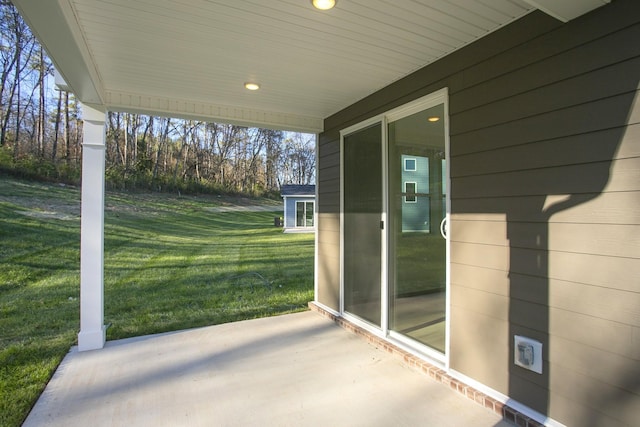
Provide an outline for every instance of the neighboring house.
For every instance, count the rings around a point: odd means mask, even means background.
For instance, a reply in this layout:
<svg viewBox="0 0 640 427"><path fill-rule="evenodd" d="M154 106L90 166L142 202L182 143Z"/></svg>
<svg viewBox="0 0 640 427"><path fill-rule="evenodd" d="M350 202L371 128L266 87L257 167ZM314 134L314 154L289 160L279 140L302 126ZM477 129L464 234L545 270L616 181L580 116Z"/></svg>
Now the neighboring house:
<svg viewBox="0 0 640 427"><path fill-rule="evenodd" d="M640 407L640 184L640 0L493 0L360 2L338 1L335 9L325 14L283 1L255 3L200 2L195 6L169 0L142 9L129 2L13 0L35 31L75 95L84 103L83 185L81 247L81 318L78 342L80 351L101 348L105 341L103 312L104 128L106 110L139 112L317 133L317 173L315 305L381 341L438 367L434 374L467 395L483 392L485 405L508 405L541 424L577 426L637 426ZM245 94L240 84L251 76L262 77L265 91ZM258 53L260 61L247 61Z"/></svg>
<svg viewBox="0 0 640 427"><path fill-rule="evenodd" d="M402 154L400 159L401 163L401 187L402 197L400 201L402 213L402 232L437 232L445 218L446 194L446 172L444 156L444 151L432 157ZM440 216L432 217L432 212L438 212Z"/></svg>
<svg viewBox="0 0 640 427"><path fill-rule="evenodd" d="M315 228L315 185L283 185L280 192L284 202L284 215L283 232L312 232Z"/></svg>

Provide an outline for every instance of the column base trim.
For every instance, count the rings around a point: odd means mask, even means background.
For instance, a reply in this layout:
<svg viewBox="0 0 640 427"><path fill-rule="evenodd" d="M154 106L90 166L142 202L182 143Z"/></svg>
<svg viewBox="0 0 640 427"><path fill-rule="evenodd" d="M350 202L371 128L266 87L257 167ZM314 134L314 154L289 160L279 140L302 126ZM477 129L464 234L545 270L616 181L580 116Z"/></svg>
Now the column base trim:
<svg viewBox="0 0 640 427"><path fill-rule="evenodd" d="M100 330L94 331L80 331L78 335L78 352L102 349L106 342L106 333L107 327L105 324Z"/></svg>

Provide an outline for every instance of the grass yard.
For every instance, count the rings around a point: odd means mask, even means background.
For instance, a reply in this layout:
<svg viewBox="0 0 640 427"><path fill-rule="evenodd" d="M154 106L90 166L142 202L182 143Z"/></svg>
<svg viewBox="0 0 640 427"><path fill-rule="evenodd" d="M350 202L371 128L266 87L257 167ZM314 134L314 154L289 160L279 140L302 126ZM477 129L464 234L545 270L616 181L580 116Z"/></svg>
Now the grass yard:
<svg viewBox="0 0 640 427"><path fill-rule="evenodd" d="M274 211L216 213L215 205L256 203L250 200L206 196L201 197L140 194L107 193L106 201L105 238L105 322L111 325L106 333L109 340L306 310L306 302L313 300L313 264L314 236L310 234L285 234L273 226L273 217L281 214L281 203L271 202ZM79 267L80 189L22 181L0 176L0 426L19 426L63 357L76 342L79 325Z"/></svg>

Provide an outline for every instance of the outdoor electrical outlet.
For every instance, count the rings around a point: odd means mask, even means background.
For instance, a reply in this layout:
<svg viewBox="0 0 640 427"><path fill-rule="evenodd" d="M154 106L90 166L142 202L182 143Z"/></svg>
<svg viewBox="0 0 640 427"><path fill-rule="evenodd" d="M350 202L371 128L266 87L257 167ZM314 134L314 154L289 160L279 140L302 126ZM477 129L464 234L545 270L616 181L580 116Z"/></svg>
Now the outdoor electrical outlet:
<svg viewBox="0 0 640 427"><path fill-rule="evenodd" d="M530 370L539 374L542 374L542 343L526 337L514 335L514 363L518 366Z"/></svg>

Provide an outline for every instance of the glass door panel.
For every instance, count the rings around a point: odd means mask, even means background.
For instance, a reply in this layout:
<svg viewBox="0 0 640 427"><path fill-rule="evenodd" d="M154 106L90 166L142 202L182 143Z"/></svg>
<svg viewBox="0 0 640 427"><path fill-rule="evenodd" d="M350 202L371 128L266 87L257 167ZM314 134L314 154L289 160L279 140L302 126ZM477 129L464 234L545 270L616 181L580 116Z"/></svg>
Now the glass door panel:
<svg viewBox="0 0 640 427"><path fill-rule="evenodd" d="M310 202L298 201L296 204L296 227L314 227L314 202Z"/></svg>
<svg viewBox="0 0 640 427"><path fill-rule="evenodd" d="M446 269L446 242L440 232L440 226L446 215L446 172L444 118L444 105L439 105L388 123L389 200L390 221L389 244L389 281L388 285L389 299L389 329L401 334L441 352L445 353Z"/></svg>
<svg viewBox="0 0 640 427"><path fill-rule="evenodd" d="M305 225L304 220L305 222L305 202L299 202L296 202L296 226L299 227L304 227Z"/></svg>
<svg viewBox="0 0 640 427"><path fill-rule="evenodd" d="M378 123L344 137L343 156L343 247L344 251L343 274L344 310L379 327L381 326L381 289L382 243L381 220L383 202L382 193L382 124Z"/></svg>
<svg viewBox="0 0 640 427"><path fill-rule="evenodd" d="M313 227L314 225L314 202L306 202L305 215L305 226L308 227Z"/></svg>

